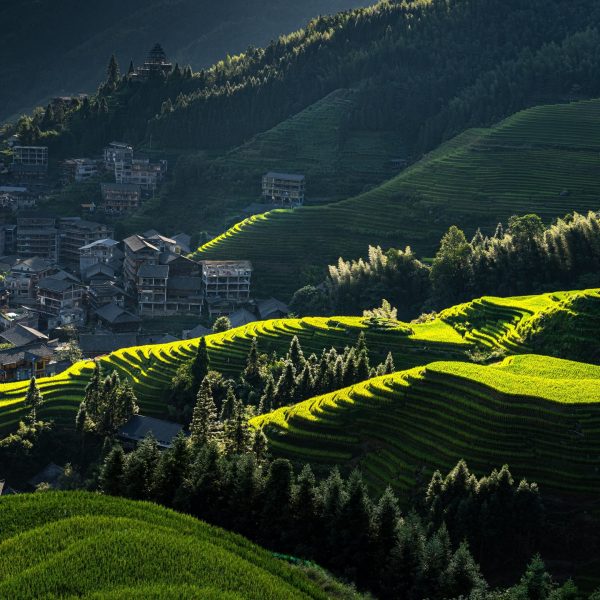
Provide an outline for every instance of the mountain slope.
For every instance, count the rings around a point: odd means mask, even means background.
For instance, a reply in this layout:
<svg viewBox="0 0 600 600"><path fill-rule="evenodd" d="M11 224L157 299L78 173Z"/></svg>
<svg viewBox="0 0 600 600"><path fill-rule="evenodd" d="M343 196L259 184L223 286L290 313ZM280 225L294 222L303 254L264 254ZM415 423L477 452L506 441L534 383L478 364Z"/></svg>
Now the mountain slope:
<svg viewBox="0 0 600 600"><path fill-rule="evenodd" d="M161 41L172 59L182 64L190 64L197 69L205 67L230 54L241 52L251 45L264 45L284 31L294 30L314 15L352 8L362 3L351 0L311 0L301 3L227 0L219 3L187 0L130 0L122 1L108 0L100 4L83 4L69 0L59 2L25 0L17 3L5 3L0 9L0 20L5 26L0 46L3 58L0 68L0 122L17 113L46 102L50 97L63 94L94 91L102 78L109 56L114 52L120 60L122 69L126 70L131 58L137 63L145 59L145 54L156 41Z"/></svg>
<svg viewBox="0 0 600 600"><path fill-rule="evenodd" d="M211 368L236 378L243 370L253 337L258 338L259 352L285 354L293 337L298 336L306 355L334 347L339 350L356 342L360 331L365 333L373 363L384 360L388 352L392 352L397 370L402 370L420 366L433 361L466 360L468 350L499 351L509 354L522 354L530 352L555 352L561 357L592 360L592 355L584 355L595 342L595 325L600 317L600 293L597 289L583 292L564 292L512 298L485 297L445 310L435 319L428 322L408 325L413 332L407 334L405 327L384 327L372 326L360 317L284 319L254 323L222 333L206 336ZM177 368L197 352L198 339L160 345L144 346L121 349L99 360L104 373L114 370L131 381L144 414L164 417L167 411L166 396ZM68 428L73 427L75 414L94 366L90 361L78 363L60 375L37 381L45 400L40 415ZM7 433L15 429L27 412L23 402L28 384L22 381L0 385L0 432ZM574 327L566 339L570 344L556 342L556 324L562 320ZM553 315L547 332L545 326L547 315Z"/></svg>
<svg viewBox="0 0 600 600"><path fill-rule="evenodd" d="M188 598L233 599L328 598L325 594L299 572L243 538L207 525L197 520L151 504L80 492L49 493L9 496L1 499L2 530L0 534L0 595L4 598L80 597L91 598L156 598L163 599Z"/></svg>
<svg viewBox="0 0 600 600"><path fill-rule="evenodd" d="M535 355L509 357L499 364L484 366L460 362L441 362L375 379L255 418L251 424L263 428L269 439L271 451L277 455L324 464L360 465L370 484L378 490L390 485L407 490L416 484L415 475L423 468L428 476L435 469L447 470L462 457L478 472L486 472L502 462L509 463L515 476L531 478L549 491L593 497L600 491L600 477L596 468L596 457L600 451L600 440L596 434L600 425L600 367Z"/></svg>
<svg viewBox="0 0 600 600"><path fill-rule="evenodd" d="M499 221L506 221L511 215L536 212L546 221L572 211L586 212L600 208L597 191L600 181L598 162L600 123L600 99L559 105L540 106L520 112L491 129L470 130L428 155L393 179L362 195L330 205L289 210L277 210L245 220L200 248L198 256L203 259L251 259L255 270L256 294L290 296L303 282L297 277L317 266L325 270L325 265L335 263L340 255L348 259L363 256L369 244L402 247L408 245L427 257L433 253L441 236L450 225L457 224L472 234L478 226L490 232Z"/></svg>

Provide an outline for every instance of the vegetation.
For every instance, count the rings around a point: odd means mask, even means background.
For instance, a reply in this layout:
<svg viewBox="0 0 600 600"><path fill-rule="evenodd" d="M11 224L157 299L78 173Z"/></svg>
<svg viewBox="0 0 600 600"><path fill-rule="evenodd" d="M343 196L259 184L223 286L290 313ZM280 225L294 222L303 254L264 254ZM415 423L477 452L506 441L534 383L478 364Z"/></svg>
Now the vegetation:
<svg viewBox="0 0 600 600"><path fill-rule="evenodd" d="M152 504L135 502L101 495L78 492L46 493L1 498L3 525L0 537L0 596L16 598L83 596L98 598L138 598L149 597L164 599L187 597L226 598L327 598L326 594L299 571L242 538Z"/></svg>
<svg viewBox="0 0 600 600"><path fill-rule="evenodd" d="M100 359L99 364L104 378L115 371L124 383L129 382L141 411L145 414L162 417L167 414L169 404L180 409L186 405L193 407L200 384L209 371L213 372L211 385L219 410L227 394L228 386L242 375L247 383L242 383L237 394L257 409L262 396L249 396L253 388L266 393L269 372L273 377L275 386L282 372L283 362L293 339L297 335L306 359L314 353L318 363L324 350L334 347L344 361L344 348L355 346L362 331L366 334L370 367L385 363L389 352L395 369L402 370L426 364L434 360L471 360L485 362L496 356L534 352L551 342L550 351L564 358L594 360L594 354L586 355L595 346L594 321L598 308L598 290L583 292L565 292L526 297L508 298L485 297L466 304L462 304L411 324L370 317L352 317L285 319L257 323L202 338L202 354L198 359L198 340L122 349ZM94 362L80 362L56 377L40 379L37 384L45 400L39 414L55 421L57 425L71 427L95 367ZM0 384L0 431L7 433L15 429L27 413L24 401L27 385L23 382ZM250 373L243 373L255 338L258 342L262 374L259 381ZM563 330L570 323L577 323L577 333L573 332L560 343L560 329L557 322L562 322ZM193 358L198 360L195 375L190 371ZM302 367L296 371L295 376L302 375ZM321 391L330 391L336 387L326 387ZM176 395L178 402L169 402Z"/></svg>
<svg viewBox="0 0 600 600"><path fill-rule="evenodd" d="M329 465L359 465L370 487L382 491L388 484L399 490L408 490L417 484L417 474L424 470L429 476L436 467L447 470L460 458L466 459L475 471L482 473L491 469L500 456L509 461L515 474L532 478L549 491L592 497L597 494L600 484L595 468L598 440L594 433L599 425L600 409L596 392L600 375L600 367L535 355L522 355L505 359L502 363L487 367L463 362L438 362L422 367L377 378L254 418L250 423L267 434L270 450L274 455Z"/></svg>
<svg viewBox="0 0 600 600"><path fill-rule="evenodd" d="M325 265L337 263L339 257L358 260L369 246L405 248L407 244L420 256L433 256L444 233L453 225L461 226L470 239L479 227L491 238L499 221L506 223L512 215L537 213L547 225L554 218L577 211L585 215L598 209L596 196L597 130L600 101L538 107L521 112L491 129L469 131L441 147L381 186L356 197L333 204L290 210L280 209L246 219L200 248L199 257L208 259L243 256L253 261L258 293L289 297L303 283L318 283L326 277ZM470 294L487 293L511 294L513 289L466 291ZM566 219L562 231L578 225ZM554 281L542 281L550 290ZM554 237L562 232L554 230L547 235Z"/></svg>

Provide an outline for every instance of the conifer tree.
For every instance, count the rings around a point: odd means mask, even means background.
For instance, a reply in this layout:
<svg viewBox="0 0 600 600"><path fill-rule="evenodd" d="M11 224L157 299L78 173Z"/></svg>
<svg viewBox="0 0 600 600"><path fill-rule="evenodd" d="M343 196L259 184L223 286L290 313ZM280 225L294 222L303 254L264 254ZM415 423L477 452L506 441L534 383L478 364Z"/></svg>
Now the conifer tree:
<svg viewBox="0 0 600 600"><path fill-rule="evenodd" d="M471 594L484 591L486 586L485 581L481 574L478 566L475 562L468 549L468 545L463 541L453 555L445 571L443 578L444 585L443 586L444 596L450 598L471 597Z"/></svg>
<svg viewBox="0 0 600 600"><path fill-rule="evenodd" d="M187 473L190 459L189 450L186 437L181 432L174 439L171 447L162 453L152 476L152 496L155 501L167 506L172 506L177 489L180 487Z"/></svg>
<svg viewBox="0 0 600 600"><path fill-rule="evenodd" d="M235 409L235 406L238 401L233 386L229 385L226 396L221 408L220 419L222 422L226 421L232 417Z"/></svg>
<svg viewBox="0 0 600 600"><path fill-rule="evenodd" d="M212 441L217 441L220 433L220 428L217 416L217 409L214 400L210 384L207 378L205 377L198 392L196 405L193 411L192 420L190 426L190 438L191 442L195 448L199 448L207 444Z"/></svg>
<svg viewBox="0 0 600 600"><path fill-rule="evenodd" d="M123 473L123 484L124 495L130 499L143 500L151 499L152 495L152 480L160 455L157 442L153 435L149 433L139 444L136 450L126 456Z"/></svg>
<svg viewBox="0 0 600 600"><path fill-rule="evenodd" d="M268 440L262 428L256 431L253 438L252 447L252 451L255 456L258 463L260 464L268 459Z"/></svg>
<svg viewBox="0 0 600 600"><path fill-rule="evenodd" d="M314 389L314 381L312 375L310 364L306 361L304 368L297 381L297 398L301 400L309 398L313 395Z"/></svg>
<svg viewBox="0 0 600 600"><path fill-rule="evenodd" d="M291 404L295 400L296 388L295 370L291 361L287 361L282 374L279 379L275 394L275 408Z"/></svg>
<svg viewBox="0 0 600 600"><path fill-rule="evenodd" d="M133 60L130 60L130 62L127 75L130 76L133 74L134 74L135 70Z"/></svg>
<svg viewBox="0 0 600 600"><path fill-rule="evenodd" d="M35 376L32 376L29 385L25 398L25 406L29 409L28 420L32 425L36 423L37 419L37 411L43 404L44 400L37 384Z"/></svg>
<svg viewBox="0 0 600 600"><path fill-rule="evenodd" d="M343 359L341 356L338 356L333 367L333 375L332 379L333 385L333 389L340 389L344 387L345 381L345 371Z"/></svg>
<svg viewBox="0 0 600 600"><path fill-rule="evenodd" d="M210 363L206 340L203 336L199 342L197 352L192 364L192 374L196 388L198 388L204 380L210 368Z"/></svg>
<svg viewBox="0 0 600 600"><path fill-rule="evenodd" d="M118 82L120 78L120 69L115 55L113 54L110 58L107 68L107 78L106 83L113 88L115 87Z"/></svg>
<svg viewBox="0 0 600 600"><path fill-rule="evenodd" d="M395 367L393 356L391 352L389 352L386 358L386 360L384 364L383 374L386 375L392 374L396 370Z"/></svg>
<svg viewBox="0 0 600 600"><path fill-rule="evenodd" d="M344 377L343 386L350 386L357 381L356 376L356 368L357 364L356 357L356 352L354 348L346 348L344 355Z"/></svg>
<svg viewBox="0 0 600 600"><path fill-rule="evenodd" d="M298 337L295 335L292 339L290 345L287 357L297 372L300 372L304 366L305 362L306 362L304 356Z"/></svg>
<svg viewBox="0 0 600 600"><path fill-rule="evenodd" d="M258 410L259 414L266 414L270 412L275 408L276 398L276 386L275 382L271 373L269 373L267 377L263 393L261 397Z"/></svg>
<svg viewBox="0 0 600 600"><path fill-rule="evenodd" d="M362 350L359 355L356 364L356 368L355 381L359 382L367 380L369 378L370 370L369 358L366 350Z"/></svg>
<svg viewBox="0 0 600 600"><path fill-rule="evenodd" d="M123 494L123 479L125 456L122 447L117 444L111 450L106 457L102 467L99 480L101 489L103 493L115 496Z"/></svg>
<svg viewBox="0 0 600 600"><path fill-rule="evenodd" d="M252 433L246 417L243 403L238 399L234 405L233 413L230 419L226 422L225 429L225 445L226 451L230 454L235 454L242 455L249 451L252 443Z"/></svg>
<svg viewBox="0 0 600 600"><path fill-rule="evenodd" d="M260 390L262 382L260 367L258 345L258 338L254 337L252 341L249 353L247 358L246 365L243 375L245 381L256 390Z"/></svg>

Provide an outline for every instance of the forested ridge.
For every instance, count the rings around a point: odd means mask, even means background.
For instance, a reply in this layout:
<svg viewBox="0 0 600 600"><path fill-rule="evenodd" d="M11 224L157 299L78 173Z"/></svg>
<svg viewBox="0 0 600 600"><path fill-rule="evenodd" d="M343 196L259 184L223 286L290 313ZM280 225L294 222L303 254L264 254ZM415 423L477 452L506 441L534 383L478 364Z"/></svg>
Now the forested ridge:
<svg viewBox="0 0 600 600"><path fill-rule="evenodd" d="M283 32L295 29L312 16L352 8L362 3L351 0L310 0L303 2L278 2L259 0L214 2L203 0L108 0L99 4L64 0L58 3L47 0L25 0L15 3L1 3L0 20L4 25L0 49L3 60L0 69L3 84L0 89L0 121L48 100L52 96L83 92L93 92L102 77L107 58L114 52L126 68L132 58L137 65L155 42L161 41L174 62L192 65L197 69L207 66L229 53L238 53L250 44L263 45Z"/></svg>

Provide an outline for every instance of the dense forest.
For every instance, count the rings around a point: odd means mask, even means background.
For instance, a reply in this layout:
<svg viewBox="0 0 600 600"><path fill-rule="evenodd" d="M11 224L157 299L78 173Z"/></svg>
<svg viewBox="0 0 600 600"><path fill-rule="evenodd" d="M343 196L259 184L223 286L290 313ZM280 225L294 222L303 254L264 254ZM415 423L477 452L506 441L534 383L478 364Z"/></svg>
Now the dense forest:
<svg viewBox="0 0 600 600"><path fill-rule="evenodd" d="M350 0L311 0L300 3L229 0L225 2L145 0L107 1L100 4L83 4L70 0L59 2L26 0L18 3L1 3L0 20L5 26L0 46L3 61L0 67L0 76L3 84L0 90L0 122L56 96L84 92L94 92L103 75L106 59L113 51L125 66L132 58L137 65L156 41L162 42L174 62L193 65L198 70L215 62L228 53L236 54L251 45L264 45L284 31L294 30L311 16L353 8L363 3Z"/></svg>

